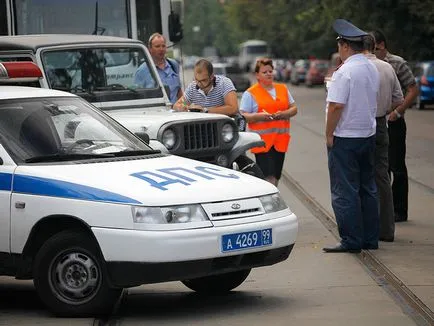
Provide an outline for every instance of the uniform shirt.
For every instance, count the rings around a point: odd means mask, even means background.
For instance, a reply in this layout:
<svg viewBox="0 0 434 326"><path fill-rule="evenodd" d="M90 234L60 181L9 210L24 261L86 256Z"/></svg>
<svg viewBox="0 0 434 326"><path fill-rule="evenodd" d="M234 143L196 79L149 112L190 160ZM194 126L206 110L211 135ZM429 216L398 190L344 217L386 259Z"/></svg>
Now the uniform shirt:
<svg viewBox="0 0 434 326"><path fill-rule="evenodd" d="M240 111L248 113L257 113L258 111L258 105L256 101L252 95L249 91L245 91L242 96L241 102L240 105ZM274 87L271 89L267 90L274 100L276 100L276 91ZM295 103L295 102L291 94L288 89L288 95L289 103L291 104Z"/></svg>
<svg viewBox="0 0 434 326"><path fill-rule="evenodd" d="M344 104L343 111L334 133L334 136L352 138L366 138L375 134L376 130L377 93L379 89L379 73L376 67L362 54L355 54L346 59L344 63L333 75L329 87L327 95L327 103L331 102Z"/></svg>
<svg viewBox="0 0 434 326"><path fill-rule="evenodd" d="M379 59L373 54L365 54L368 59L375 65L379 72L380 78L380 86L379 91L377 95L377 112L376 117L381 117L385 116L390 109L393 103L401 103L403 100L403 95L399 81L395 72L392 66L388 63L384 61Z"/></svg>
<svg viewBox="0 0 434 326"><path fill-rule="evenodd" d="M184 97L189 104L194 104L202 106L207 108L211 107L215 107L224 105L224 98L228 93L232 91L236 91L235 87L230 79L224 76L216 75L215 78L215 86L213 85L210 91L206 94L200 89L196 89L197 83L194 81L188 85L184 93Z"/></svg>
<svg viewBox="0 0 434 326"><path fill-rule="evenodd" d="M169 98L172 104L178 100L177 95L181 87L181 84L179 75L171 66L166 59L164 69L160 69L157 65L157 71L161 80L163 84L169 86L170 91ZM148 66L146 62L140 66L136 72L135 77L135 84L145 88L153 88L157 87L156 81L152 76ZM174 65L178 64L172 61Z"/></svg>
<svg viewBox="0 0 434 326"><path fill-rule="evenodd" d="M410 68L407 63L403 58L396 55L390 54L388 51L385 57L384 61L388 62L394 69L399 81L402 91L405 93L408 87L416 83L414 76Z"/></svg>

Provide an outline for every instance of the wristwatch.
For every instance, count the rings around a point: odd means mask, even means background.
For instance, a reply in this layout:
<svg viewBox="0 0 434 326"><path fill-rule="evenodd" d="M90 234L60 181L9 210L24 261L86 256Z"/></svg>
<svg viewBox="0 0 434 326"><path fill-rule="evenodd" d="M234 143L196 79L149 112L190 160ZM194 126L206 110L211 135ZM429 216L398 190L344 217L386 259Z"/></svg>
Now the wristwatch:
<svg viewBox="0 0 434 326"><path fill-rule="evenodd" d="M395 109L394 111L398 118L401 118L402 114L401 114Z"/></svg>
<svg viewBox="0 0 434 326"><path fill-rule="evenodd" d="M203 111L204 113L208 113L209 109L207 107L203 107Z"/></svg>

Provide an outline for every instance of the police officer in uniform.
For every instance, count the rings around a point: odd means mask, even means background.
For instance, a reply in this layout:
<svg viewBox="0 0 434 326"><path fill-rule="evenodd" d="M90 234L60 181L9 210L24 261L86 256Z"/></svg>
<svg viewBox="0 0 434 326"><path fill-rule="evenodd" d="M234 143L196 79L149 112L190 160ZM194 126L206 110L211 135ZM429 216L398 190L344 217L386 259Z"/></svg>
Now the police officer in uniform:
<svg viewBox="0 0 434 326"><path fill-rule="evenodd" d="M379 74L377 69L363 54L363 39L368 34L345 20L337 19L332 26L337 33L338 51L344 64L333 74L328 90L327 101L326 140L331 189L332 205L335 215L341 240L337 245L323 248L324 252L343 252L358 253L363 249L377 249L379 234L379 216L376 184L375 179L375 135L376 129L377 93L379 89Z"/></svg>

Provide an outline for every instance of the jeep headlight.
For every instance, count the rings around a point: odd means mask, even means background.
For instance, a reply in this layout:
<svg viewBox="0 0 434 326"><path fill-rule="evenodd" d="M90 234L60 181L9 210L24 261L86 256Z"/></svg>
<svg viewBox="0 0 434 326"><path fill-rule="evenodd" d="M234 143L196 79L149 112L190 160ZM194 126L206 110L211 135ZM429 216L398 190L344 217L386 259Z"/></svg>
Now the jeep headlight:
<svg viewBox="0 0 434 326"><path fill-rule="evenodd" d="M271 213L280 211L285 209L289 209L289 208L281 197L279 193L276 193L276 194L259 197L259 198L266 213Z"/></svg>
<svg viewBox="0 0 434 326"><path fill-rule="evenodd" d="M194 204L196 205L185 205L165 207L146 207L132 206L133 222L142 226L146 229L180 229L212 226L212 225L201 205Z"/></svg>
<svg viewBox="0 0 434 326"><path fill-rule="evenodd" d="M176 142L176 136L175 132L171 129L166 129L162 134L162 142L165 147L170 150L171 149L175 146Z"/></svg>
<svg viewBox="0 0 434 326"><path fill-rule="evenodd" d="M234 129L232 125L228 123L227 123L223 125L221 132L222 137L223 141L227 143L233 140L234 138Z"/></svg>

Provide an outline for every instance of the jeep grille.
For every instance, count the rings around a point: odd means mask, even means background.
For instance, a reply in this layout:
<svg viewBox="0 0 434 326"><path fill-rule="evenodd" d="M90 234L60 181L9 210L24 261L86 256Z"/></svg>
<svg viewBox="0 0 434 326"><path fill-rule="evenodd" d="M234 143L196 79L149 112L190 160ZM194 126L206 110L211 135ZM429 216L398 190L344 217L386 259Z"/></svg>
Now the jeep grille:
<svg viewBox="0 0 434 326"><path fill-rule="evenodd" d="M189 150L206 149L215 148L219 146L217 129L217 122L208 122L206 123L198 123L186 125L184 127L184 136L185 150Z"/></svg>

